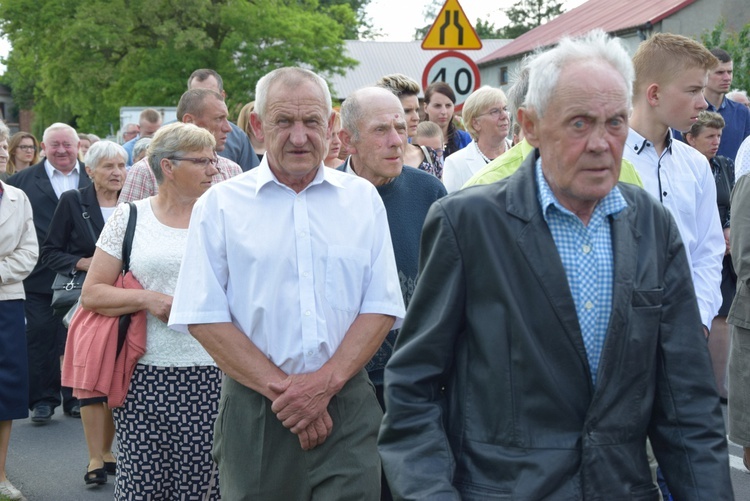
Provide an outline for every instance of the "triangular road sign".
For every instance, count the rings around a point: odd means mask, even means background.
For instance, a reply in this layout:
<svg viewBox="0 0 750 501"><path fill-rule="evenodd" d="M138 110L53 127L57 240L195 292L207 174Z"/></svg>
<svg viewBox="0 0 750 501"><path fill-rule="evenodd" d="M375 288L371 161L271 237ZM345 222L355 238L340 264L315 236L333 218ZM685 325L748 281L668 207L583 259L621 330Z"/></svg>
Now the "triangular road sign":
<svg viewBox="0 0 750 501"><path fill-rule="evenodd" d="M447 0L423 41L421 48L429 50L477 50L482 48L482 44L474 29L457 0Z"/></svg>

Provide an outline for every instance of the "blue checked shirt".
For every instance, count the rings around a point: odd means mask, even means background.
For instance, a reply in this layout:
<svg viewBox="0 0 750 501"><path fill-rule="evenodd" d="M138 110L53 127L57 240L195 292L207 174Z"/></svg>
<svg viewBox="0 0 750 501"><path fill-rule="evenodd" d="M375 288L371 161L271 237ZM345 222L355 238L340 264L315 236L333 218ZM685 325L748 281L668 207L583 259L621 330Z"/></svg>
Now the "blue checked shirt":
<svg viewBox="0 0 750 501"><path fill-rule="evenodd" d="M564 267L576 309L577 316L590 368L593 383L596 384L599 361L604 343L612 307L613 273L613 259L610 217L614 217L628 205L616 186L611 192L598 203L587 226L572 212L561 205L544 178L541 167L541 159L536 162L536 177L538 188L538 197L543 211L543 215L552 235Z"/></svg>

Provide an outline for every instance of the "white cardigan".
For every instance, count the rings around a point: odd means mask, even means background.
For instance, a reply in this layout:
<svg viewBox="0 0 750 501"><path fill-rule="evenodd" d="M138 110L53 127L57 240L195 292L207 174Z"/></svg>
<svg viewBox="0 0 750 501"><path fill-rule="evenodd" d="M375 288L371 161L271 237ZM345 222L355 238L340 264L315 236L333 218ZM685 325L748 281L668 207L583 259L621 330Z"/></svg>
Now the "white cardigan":
<svg viewBox="0 0 750 501"><path fill-rule="evenodd" d="M443 174L443 179L447 192L451 193L458 190L475 174L487 165L485 161L478 151L475 141L473 141L465 147L449 156L445 160ZM506 152L510 147L509 141L505 138L506 146Z"/></svg>
<svg viewBox="0 0 750 501"><path fill-rule="evenodd" d="M3 194L0 203L0 301L7 300L25 299L23 281L35 267L39 253L39 249L33 220L31 204L23 191L0 181L3 189Z"/></svg>

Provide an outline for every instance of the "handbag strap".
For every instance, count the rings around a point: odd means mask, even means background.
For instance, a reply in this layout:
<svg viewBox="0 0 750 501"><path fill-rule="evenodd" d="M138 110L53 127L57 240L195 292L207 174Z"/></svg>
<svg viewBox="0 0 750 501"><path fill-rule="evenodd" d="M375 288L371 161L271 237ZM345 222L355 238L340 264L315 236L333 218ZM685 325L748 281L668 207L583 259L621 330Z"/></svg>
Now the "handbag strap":
<svg viewBox="0 0 750 501"><path fill-rule="evenodd" d="M137 208L133 202L128 202L130 209L130 213L129 217L123 242L122 255L122 271L123 275L129 271L130 263L130 258L137 217Z"/></svg>
<svg viewBox="0 0 750 501"><path fill-rule="evenodd" d="M420 145L420 149L421 149L425 158L430 165L430 166L434 167L434 163L431 156L429 151L428 150L424 145Z"/></svg>
<svg viewBox="0 0 750 501"><path fill-rule="evenodd" d="M82 196L80 190L76 189L75 192L79 205L82 211L82 217L86 222L92 239L95 245L97 241L96 234L92 224L90 215L87 211L83 209L83 205Z"/></svg>

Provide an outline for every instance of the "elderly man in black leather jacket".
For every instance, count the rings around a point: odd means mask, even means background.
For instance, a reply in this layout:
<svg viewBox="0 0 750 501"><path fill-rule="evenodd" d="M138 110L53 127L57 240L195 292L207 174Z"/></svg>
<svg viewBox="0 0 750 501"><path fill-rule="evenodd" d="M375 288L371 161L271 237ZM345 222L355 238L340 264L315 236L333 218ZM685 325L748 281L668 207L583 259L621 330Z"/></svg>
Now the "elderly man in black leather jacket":
<svg viewBox="0 0 750 501"><path fill-rule="evenodd" d="M668 211L642 189L617 183L623 147L627 136L633 69L622 46L599 31L574 41L568 40L531 62L530 86L525 108L518 114L526 137L536 148L516 174L495 184L469 188L434 203L423 228L419 280L385 377L386 414L379 438L380 454L395 499L656 500L659 496L646 460L645 443L648 436L676 500L727 500L733 498L723 422L686 256L676 225Z"/></svg>

